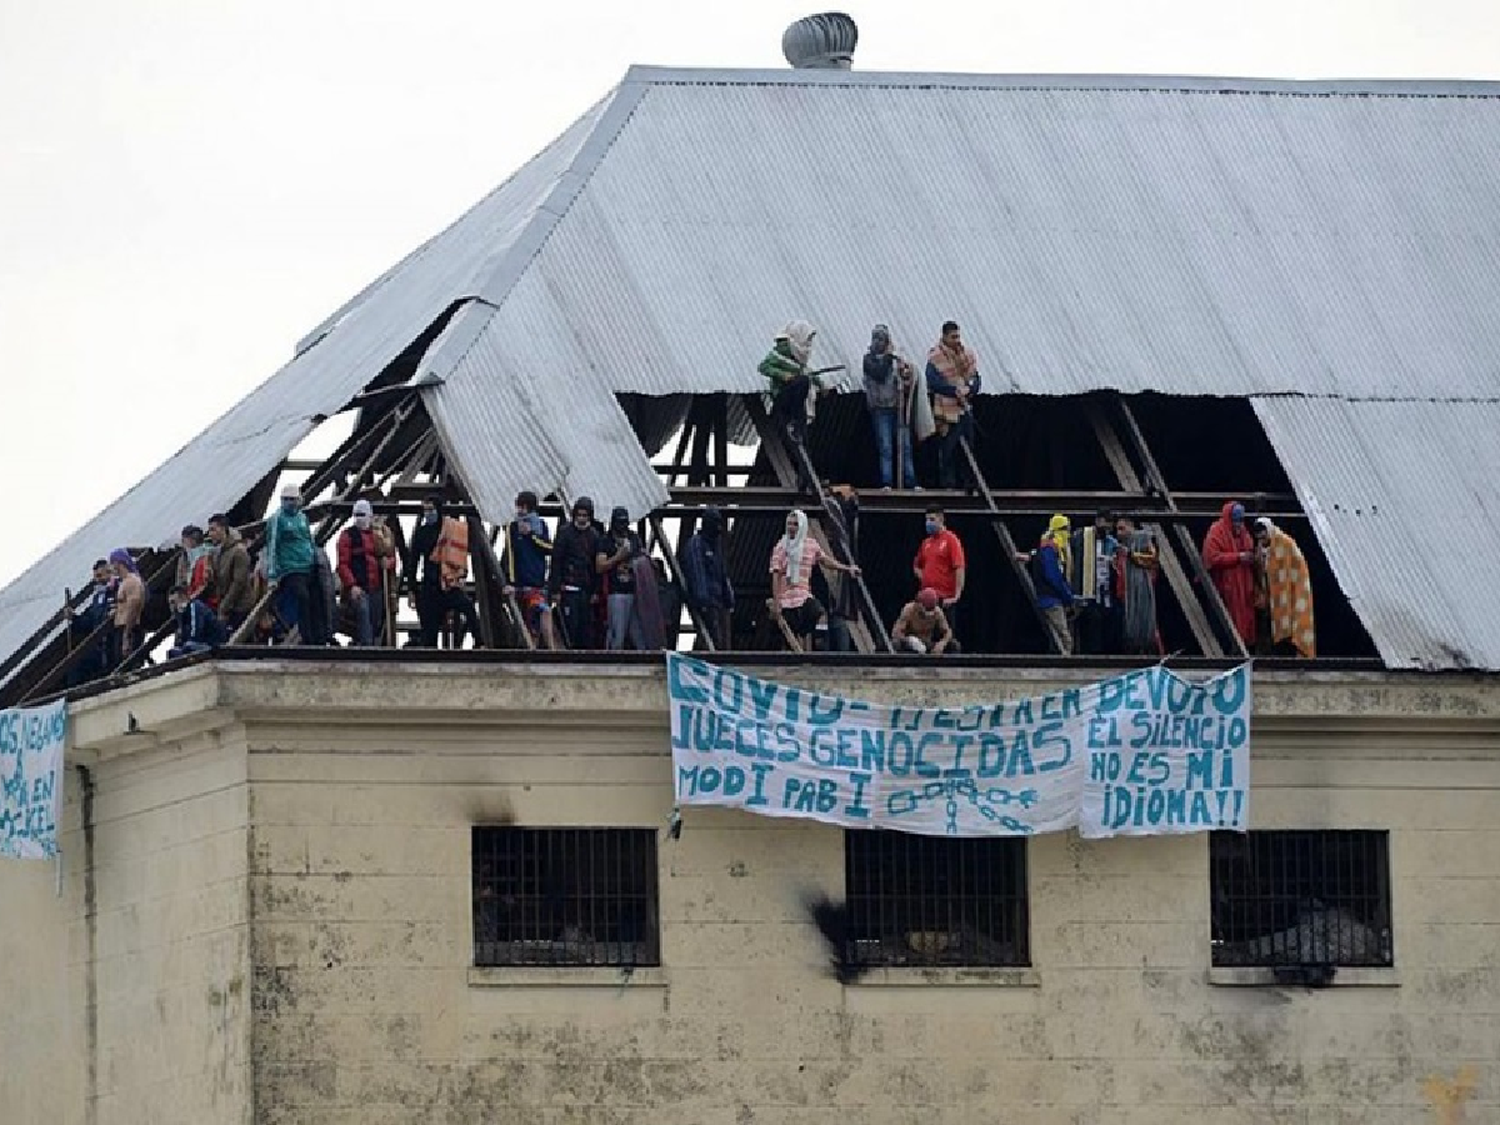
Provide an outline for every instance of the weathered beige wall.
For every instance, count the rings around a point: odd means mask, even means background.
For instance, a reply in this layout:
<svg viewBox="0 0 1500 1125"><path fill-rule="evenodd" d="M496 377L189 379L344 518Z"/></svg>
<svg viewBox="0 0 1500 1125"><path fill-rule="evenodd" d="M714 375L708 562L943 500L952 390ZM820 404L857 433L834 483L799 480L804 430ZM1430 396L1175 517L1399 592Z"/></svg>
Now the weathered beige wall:
<svg viewBox="0 0 1500 1125"><path fill-rule="evenodd" d="M1258 676L1254 818L1259 827L1372 827L1392 830L1397 970L1341 974L1339 986L1317 993L1211 984L1205 839L1083 841L1064 835L1031 846L1032 971L881 975L844 988L826 972L827 953L800 905L804 887L841 895L841 835L832 828L691 809L681 841L660 841L663 967L624 979L608 970L470 971L469 828L474 823L664 825L670 803L661 675L654 670L391 667L310 669L269 664L194 669L84 704L74 716L75 755L94 774L97 1046L89 1051L88 944L76 777L69 782L62 899L46 867L0 866L0 1125L462 1122L537 1125L811 1125L815 1122L1040 1125L1410 1125L1443 1121L1434 1104L1472 1067L1466 1125L1500 1121L1500 681ZM1045 689L1047 675L889 673L820 679L827 689L902 701L1001 698ZM123 735L129 714L147 734Z"/></svg>
<svg viewBox="0 0 1500 1125"><path fill-rule="evenodd" d="M1070 835L1039 838L1030 851L1033 973L878 975L844 988L825 972L827 953L799 903L803 887L842 892L841 836L835 829L690 809L681 841L660 841L663 968L624 978L605 970L470 971L469 825L501 817L529 825L664 825L671 802L659 683L464 681L447 686L309 681L301 719L251 722L258 1121L377 1125L387 1122L775 1125L1004 1122L1008 1125L1405 1125L1438 1120L1429 1094L1470 1066L1478 1084L1463 1121L1500 1122L1500 751L1491 733L1472 733L1493 700L1307 683L1260 686L1265 718L1257 727L1254 814L1258 827L1370 827L1391 829L1398 969L1341 975L1366 984L1314 992L1218 986L1209 982L1207 847L1203 837L1085 843ZM867 678L829 689L928 698L939 685ZM305 716L334 702L367 712L314 728ZM1016 694L1016 685L957 683L961 698ZM405 705L405 690L448 703L427 716Z"/></svg>
<svg viewBox="0 0 1500 1125"><path fill-rule="evenodd" d="M71 754L62 826L65 881L60 899L51 866L0 863L0 1123L10 1125L244 1125L251 1121L249 1069L248 792L244 735L229 726L218 732L164 740L149 733L132 736L108 755ZM91 872L82 816L78 761L87 762L93 785Z"/></svg>

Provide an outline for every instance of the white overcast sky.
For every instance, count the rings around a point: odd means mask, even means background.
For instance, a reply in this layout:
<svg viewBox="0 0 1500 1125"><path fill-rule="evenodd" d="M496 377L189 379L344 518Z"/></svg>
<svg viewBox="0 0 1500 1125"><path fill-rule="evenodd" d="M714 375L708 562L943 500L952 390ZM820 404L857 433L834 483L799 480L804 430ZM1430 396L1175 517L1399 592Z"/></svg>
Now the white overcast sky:
<svg viewBox="0 0 1500 1125"><path fill-rule="evenodd" d="M6 582L167 457L291 357L293 343L364 284L494 186L606 92L632 63L781 68L780 33L790 20L823 8L780 0L406 0L0 0L0 510L5 518L0 583ZM944 0L850 0L861 31L857 69L1046 73L1154 73L1289 77L1500 77L1500 0L1048 0L1044 3Z"/></svg>

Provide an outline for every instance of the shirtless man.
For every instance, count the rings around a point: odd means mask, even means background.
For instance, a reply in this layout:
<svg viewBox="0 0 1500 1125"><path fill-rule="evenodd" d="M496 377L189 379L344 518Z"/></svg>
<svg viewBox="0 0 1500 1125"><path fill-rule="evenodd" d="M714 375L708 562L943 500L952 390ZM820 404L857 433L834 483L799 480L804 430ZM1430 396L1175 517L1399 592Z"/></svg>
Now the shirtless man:
<svg viewBox="0 0 1500 1125"><path fill-rule="evenodd" d="M936 590L924 587L913 601L905 606L892 631L892 638L899 650L921 654L940 655L949 652L957 653L959 648L939 601Z"/></svg>

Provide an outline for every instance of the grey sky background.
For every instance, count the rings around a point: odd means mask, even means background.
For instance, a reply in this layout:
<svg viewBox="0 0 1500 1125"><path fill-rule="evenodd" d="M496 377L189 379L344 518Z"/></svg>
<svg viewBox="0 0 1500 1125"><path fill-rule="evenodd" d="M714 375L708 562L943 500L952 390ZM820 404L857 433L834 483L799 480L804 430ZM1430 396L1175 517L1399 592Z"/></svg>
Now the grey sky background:
<svg viewBox="0 0 1500 1125"><path fill-rule="evenodd" d="M570 3L458 0L0 0L0 506L6 515L0 586L109 503L287 361L295 341L377 274L492 188L605 93L632 63L781 68L780 35L789 20L823 9L813 0L574 0ZM1033 4L926 0L854 0L842 6L861 24L857 69L1039 73L1154 73L1289 77L1500 78L1500 0L1054 0Z"/></svg>

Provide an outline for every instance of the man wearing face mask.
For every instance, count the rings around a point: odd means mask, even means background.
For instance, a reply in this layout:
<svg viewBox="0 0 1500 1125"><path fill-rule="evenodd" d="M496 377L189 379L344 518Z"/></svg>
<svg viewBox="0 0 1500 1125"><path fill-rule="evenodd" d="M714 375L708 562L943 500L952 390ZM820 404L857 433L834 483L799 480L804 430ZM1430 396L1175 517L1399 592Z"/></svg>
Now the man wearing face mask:
<svg viewBox="0 0 1500 1125"><path fill-rule="evenodd" d="M686 595L717 650L726 652L730 647L731 617L735 602L734 593L722 548L723 516L717 507L705 508L700 526L685 546L682 558L682 565L686 582Z"/></svg>
<svg viewBox="0 0 1500 1125"><path fill-rule="evenodd" d="M596 647L592 616L592 601L598 582L596 561L604 531L595 522L593 500L582 495L573 503L570 521L560 528L554 542L553 559L548 585L551 604L560 610L564 635L563 639L568 648L576 650Z"/></svg>
<svg viewBox="0 0 1500 1125"><path fill-rule="evenodd" d="M640 537L631 529L627 508L617 507L612 510L608 535L596 544L595 568L602 577L607 597L607 624L606 649L613 651L623 650L627 637L636 651L644 651L646 647L644 635L636 604L637 582L633 564L634 560L645 553Z"/></svg>
<svg viewBox="0 0 1500 1125"><path fill-rule="evenodd" d="M307 643L315 643L315 638L307 635L312 623L310 582L313 574L315 545L309 523L301 508L301 492L296 484L289 484L282 489L279 510L266 522L266 537L263 561L267 581L278 583L277 614L289 635L294 628Z"/></svg>
<svg viewBox="0 0 1500 1125"><path fill-rule="evenodd" d="M337 573L342 597L352 614L355 644L362 647L378 646L384 641L386 608L385 582L394 560L380 553L374 529L373 510L369 500L360 499L353 506L353 523L339 536Z"/></svg>
<svg viewBox="0 0 1500 1125"><path fill-rule="evenodd" d="M919 590L929 589L935 592L949 628L956 631L958 604L964 592L966 580L966 559L963 546L956 534L947 528L945 514L941 507L935 504L928 506L925 525L926 535L919 547L913 565L913 573Z"/></svg>

